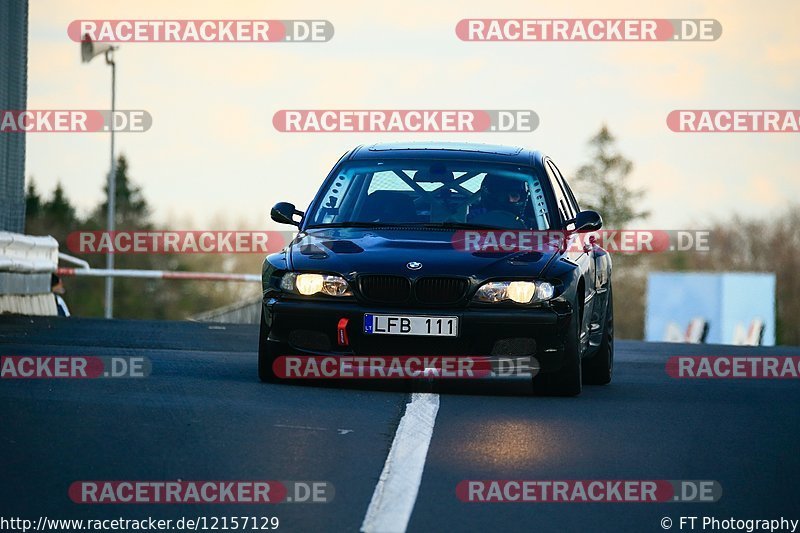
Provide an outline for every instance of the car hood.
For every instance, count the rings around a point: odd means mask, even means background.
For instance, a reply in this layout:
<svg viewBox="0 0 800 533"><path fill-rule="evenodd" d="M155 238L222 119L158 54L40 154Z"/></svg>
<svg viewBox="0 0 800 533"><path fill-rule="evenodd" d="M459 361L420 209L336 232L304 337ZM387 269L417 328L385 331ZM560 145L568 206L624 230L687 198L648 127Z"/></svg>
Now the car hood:
<svg viewBox="0 0 800 533"><path fill-rule="evenodd" d="M456 249L453 243L456 230L424 229L384 229L330 228L326 229L315 229L299 233L287 248L292 270L339 273L348 277L363 273L374 273L398 275L411 277L434 276L468 276L477 280L507 277L538 277L557 252L557 249L531 252L469 252ZM421 267L415 270L408 267L409 262L421 263Z"/></svg>

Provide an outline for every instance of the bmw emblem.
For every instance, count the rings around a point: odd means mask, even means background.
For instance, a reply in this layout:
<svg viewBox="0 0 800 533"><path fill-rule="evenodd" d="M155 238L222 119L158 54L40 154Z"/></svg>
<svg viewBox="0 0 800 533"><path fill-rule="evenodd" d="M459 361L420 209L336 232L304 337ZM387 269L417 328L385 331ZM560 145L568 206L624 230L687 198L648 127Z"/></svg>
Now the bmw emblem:
<svg viewBox="0 0 800 533"><path fill-rule="evenodd" d="M412 261L407 263L407 268L411 270L418 270L422 268L422 263L414 261Z"/></svg>

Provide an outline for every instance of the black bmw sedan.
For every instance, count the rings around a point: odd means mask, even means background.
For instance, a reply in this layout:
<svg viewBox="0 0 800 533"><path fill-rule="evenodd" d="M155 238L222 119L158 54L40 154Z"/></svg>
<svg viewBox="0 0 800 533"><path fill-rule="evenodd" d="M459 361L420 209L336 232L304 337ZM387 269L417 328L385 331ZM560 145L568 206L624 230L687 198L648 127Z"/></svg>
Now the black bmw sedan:
<svg viewBox="0 0 800 533"><path fill-rule="evenodd" d="M570 396L580 394L583 384L607 384L612 378L614 342L610 255L593 240L580 238L602 227L600 214L580 209L575 196L553 160L539 152L515 147L460 143L389 143L355 147L335 164L305 213L289 203L278 203L272 210L273 221L298 226L297 236L281 251L267 256L262 268L263 300L259 348L259 378L271 383L287 376L276 370L276 362L283 357L380 357L408 355L496 358L530 357L535 363L530 374L534 394Z"/></svg>

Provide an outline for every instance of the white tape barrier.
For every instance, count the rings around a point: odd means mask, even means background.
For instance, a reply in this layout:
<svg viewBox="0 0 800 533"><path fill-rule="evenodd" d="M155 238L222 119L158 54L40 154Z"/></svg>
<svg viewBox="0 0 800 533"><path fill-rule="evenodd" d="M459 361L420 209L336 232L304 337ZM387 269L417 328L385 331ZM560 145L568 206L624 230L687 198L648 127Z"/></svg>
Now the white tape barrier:
<svg viewBox="0 0 800 533"><path fill-rule="evenodd" d="M176 271L117 269L112 270L104 269L91 269L57 268L57 274L61 276L111 277L128 278L165 279L173 279L219 281L254 282L261 282L261 275L255 274L217 273Z"/></svg>

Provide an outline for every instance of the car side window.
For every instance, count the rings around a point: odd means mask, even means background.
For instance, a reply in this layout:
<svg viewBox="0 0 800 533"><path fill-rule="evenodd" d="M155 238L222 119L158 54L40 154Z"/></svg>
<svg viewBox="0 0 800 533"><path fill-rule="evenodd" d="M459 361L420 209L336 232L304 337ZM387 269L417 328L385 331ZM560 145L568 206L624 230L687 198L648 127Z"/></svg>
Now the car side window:
<svg viewBox="0 0 800 533"><path fill-rule="evenodd" d="M566 180L563 175L555 164L551 159L549 162L552 166L559 181L562 185L562 187L566 195L568 203L569 203L574 213L573 217L577 215L580 211L580 209L574 194Z"/></svg>
<svg viewBox="0 0 800 533"><path fill-rule="evenodd" d="M546 160L545 167L555 198L558 210L562 223L574 218L567 196L561 184L560 184L555 171L549 161Z"/></svg>
<svg viewBox="0 0 800 533"><path fill-rule="evenodd" d="M347 196L347 192L354 182L355 174L339 174L330 184L328 188L322 196L322 204L318 209L313 223L318 224L335 222L342 206L343 201Z"/></svg>

